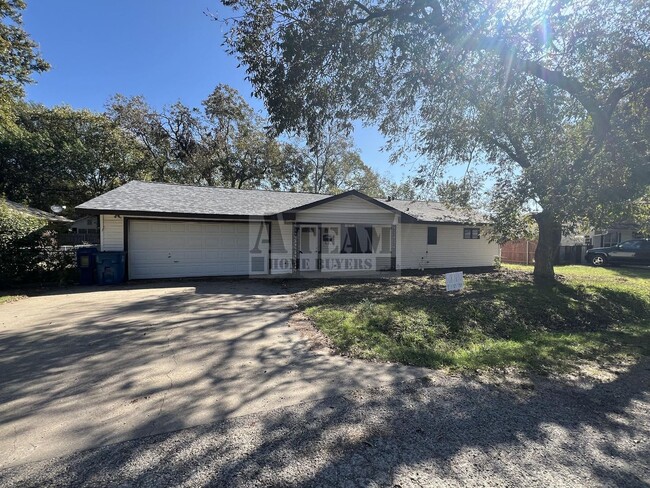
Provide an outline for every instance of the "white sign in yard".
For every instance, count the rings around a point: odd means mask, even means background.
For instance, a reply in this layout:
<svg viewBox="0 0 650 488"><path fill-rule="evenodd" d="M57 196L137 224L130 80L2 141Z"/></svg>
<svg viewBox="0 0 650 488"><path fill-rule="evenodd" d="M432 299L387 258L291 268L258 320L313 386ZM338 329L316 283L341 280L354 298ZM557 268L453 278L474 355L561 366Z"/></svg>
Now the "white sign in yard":
<svg viewBox="0 0 650 488"><path fill-rule="evenodd" d="M445 273L446 285L446 291L455 291L463 289L464 285L464 281L463 272Z"/></svg>

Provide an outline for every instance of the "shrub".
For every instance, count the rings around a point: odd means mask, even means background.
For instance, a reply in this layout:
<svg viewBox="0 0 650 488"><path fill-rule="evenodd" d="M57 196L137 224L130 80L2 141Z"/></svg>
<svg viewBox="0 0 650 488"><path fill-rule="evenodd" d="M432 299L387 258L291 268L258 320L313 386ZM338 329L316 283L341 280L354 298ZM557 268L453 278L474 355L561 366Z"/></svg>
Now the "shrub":
<svg viewBox="0 0 650 488"><path fill-rule="evenodd" d="M6 287L29 283L64 282L73 280L76 271L74 265L74 252L58 250L56 238L56 231L50 227L47 220L16 211L8 206L4 200L0 198L0 287Z"/></svg>

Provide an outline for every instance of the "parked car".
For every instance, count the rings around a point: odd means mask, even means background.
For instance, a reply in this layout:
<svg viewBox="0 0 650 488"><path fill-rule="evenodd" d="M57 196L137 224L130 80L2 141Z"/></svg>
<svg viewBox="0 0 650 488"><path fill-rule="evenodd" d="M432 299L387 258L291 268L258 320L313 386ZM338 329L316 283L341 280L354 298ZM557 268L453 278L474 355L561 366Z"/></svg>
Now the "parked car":
<svg viewBox="0 0 650 488"><path fill-rule="evenodd" d="M587 262L595 266L604 266L610 264L629 264L650 265L650 239L636 239L627 241L614 246L589 249L586 253L585 258Z"/></svg>

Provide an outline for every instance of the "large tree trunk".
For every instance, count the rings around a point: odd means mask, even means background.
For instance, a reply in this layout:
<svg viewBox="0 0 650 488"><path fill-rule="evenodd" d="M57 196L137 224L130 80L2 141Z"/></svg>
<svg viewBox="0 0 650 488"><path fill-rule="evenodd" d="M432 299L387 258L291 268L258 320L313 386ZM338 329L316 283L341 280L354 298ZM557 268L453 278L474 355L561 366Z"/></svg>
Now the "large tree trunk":
<svg viewBox="0 0 650 488"><path fill-rule="evenodd" d="M538 224L539 234L538 242L535 254L534 279L538 280L554 280L554 263L556 255L558 251L562 235L562 225L553 213L546 210L533 216Z"/></svg>

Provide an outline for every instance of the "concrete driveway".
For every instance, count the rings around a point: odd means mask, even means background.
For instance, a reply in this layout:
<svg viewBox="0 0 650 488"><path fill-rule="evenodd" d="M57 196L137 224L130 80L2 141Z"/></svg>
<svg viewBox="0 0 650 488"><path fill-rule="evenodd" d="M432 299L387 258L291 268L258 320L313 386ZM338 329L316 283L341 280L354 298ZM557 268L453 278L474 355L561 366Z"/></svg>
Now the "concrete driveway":
<svg viewBox="0 0 650 488"><path fill-rule="evenodd" d="M221 281L215 282L142 284L111 288L76 289L72 292L33 297L0 306L0 469L91 448L313 400L339 395L347 390L399 383L426 374L422 369L349 360L312 351L307 342L288 322L293 310L294 298L276 283L252 281Z"/></svg>

